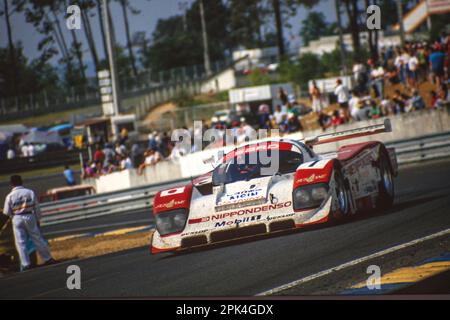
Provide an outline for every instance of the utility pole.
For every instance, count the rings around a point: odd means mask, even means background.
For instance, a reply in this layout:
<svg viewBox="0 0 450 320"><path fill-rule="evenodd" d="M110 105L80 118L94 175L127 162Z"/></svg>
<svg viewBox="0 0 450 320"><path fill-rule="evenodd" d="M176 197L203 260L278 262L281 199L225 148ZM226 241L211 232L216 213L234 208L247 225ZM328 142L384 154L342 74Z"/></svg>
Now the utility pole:
<svg viewBox="0 0 450 320"><path fill-rule="evenodd" d="M344 75L347 73L347 69L345 61L345 47L343 34L341 17L340 10L340 0L335 0L335 8L337 20L339 36L339 44L340 49L341 63L342 71Z"/></svg>
<svg viewBox="0 0 450 320"><path fill-rule="evenodd" d="M397 8L397 12L399 24L400 34L401 46L404 47L405 43L405 33L403 19L403 14L402 1L400 0L396 0Z"/></svg>
<svg viewBox="0 0 450 320"><path fill-rule="evenodd" d="M103 0L104 3L103 8L103 17L105 28L106 38L107 42L108 56L110 73L112 84L112 99L114 114L115 116L119 115L120 111L120 95L118 86L117 69L115 58L115 54L113 40L111 34L111 29L109 15L109 0Z"/></svg>
<svg viewBox="0 0 450 320"><path fill-rule="evenodd" d="M199 2L201 19L202 31L203 42L204 50L204 63L205 69L207 76L211 75L212 74L209 55L208 40L207 38L206 25L205 19L204 12L203 0L200 0Z"/></svg>

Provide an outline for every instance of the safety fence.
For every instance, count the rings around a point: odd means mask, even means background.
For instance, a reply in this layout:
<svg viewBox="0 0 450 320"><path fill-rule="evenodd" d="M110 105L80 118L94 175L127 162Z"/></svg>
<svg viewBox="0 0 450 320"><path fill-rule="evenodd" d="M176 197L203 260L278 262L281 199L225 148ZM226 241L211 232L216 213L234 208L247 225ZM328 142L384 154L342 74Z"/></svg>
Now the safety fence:
<svg viewBox="0 0 450 320"><path fill-rule="evenodd" d="M157 191L163 188L174 186L186 182L186 179L179 179L167 183L150 185L112 192L72 198L54 202L41 204L42 217L41 224L44 226L82 220L122 212L125 210L129 211L151 209L153 204L153 199Z"/></svg>
<svg viewBox="0 0 450 320"><path fill-rule="evenodd" d="M33 116L43 115L55 112L63 112L69 110L90 108L101 105L100 94L96 78L89 78L86 85L55 89L50 91L46 90L37 93L13 97L0 98L0 118L11 120L20 119ZM155 96L155 103L165 102L166 100L161 101L156 98L159 94L164 97L173 88L188 84L192 84L201 83L208 77L203 65L191 65L193 66L182 67L156 72L149 70L142 71L137 77L119 78L119 85L121 89L121 98L127 99L144 95L150 95ZM211 70L213 74L221 71L229 67L234 62L229 59L224 60L211 62ZM168 98L174 98L173 94L165 97Z"/></svg>

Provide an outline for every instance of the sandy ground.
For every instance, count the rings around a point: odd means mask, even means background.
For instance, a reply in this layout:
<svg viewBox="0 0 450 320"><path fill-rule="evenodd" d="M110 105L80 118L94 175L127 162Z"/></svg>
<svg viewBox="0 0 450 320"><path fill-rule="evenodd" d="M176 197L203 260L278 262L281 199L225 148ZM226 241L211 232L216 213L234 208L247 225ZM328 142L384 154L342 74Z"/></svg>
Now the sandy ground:
<svg viewBox="0 0 450 320"><path fill-rule="evenodd" d="M173 111L177 109L177 106L173 103L166 103L161 105L160 105L152 109L144 119L144 123L149 124L155 123L156 122L160 119L163 114L169 112Z"/></svg>
<svg viewBox="0 0 450 320"><path fill-rule="evenodd" d="M78 238L63 240L50 240L49 243L52 254L54 258L60 261L64 261L77 259L81 259L108 254L138 247L149 247L151 237L153 230L149 231L130 234L97 236L86 238ZM2 252L8 255L1 255L0 268L0 277L2 273L8 273L16 271L17 256L15 256L14 244L9 241L2 244ZM43 263L38 256L38 264ZM12 257L12 261L8 256Z"/></svg>
<svg viewBox="0 0 450 320"><path fill-rule="evenodd" d="M149 246L150 242L150 237L153 231L141 232L132 234L101 236L94 237L63 240L49 241L52 254L55 259L63 261L64 260L81 259L125 250L145 246Z"/></svg>

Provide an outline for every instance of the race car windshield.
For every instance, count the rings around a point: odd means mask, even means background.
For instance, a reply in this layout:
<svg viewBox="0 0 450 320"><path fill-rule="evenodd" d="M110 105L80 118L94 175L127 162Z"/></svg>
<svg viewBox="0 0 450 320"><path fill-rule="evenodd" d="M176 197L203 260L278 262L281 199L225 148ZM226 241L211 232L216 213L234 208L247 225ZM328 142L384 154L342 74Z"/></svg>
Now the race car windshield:
<svg viewBox="0 0 450 320"><path fill-rule="evenodd" d="M284 150L277 150L276 152L268 151L248 153L237 156L216 167L213 173L213 184L216 185L225 184L240 181L248 180L260 177L295 172L296 168L303 162L303 155L299 152Z"/></svg>

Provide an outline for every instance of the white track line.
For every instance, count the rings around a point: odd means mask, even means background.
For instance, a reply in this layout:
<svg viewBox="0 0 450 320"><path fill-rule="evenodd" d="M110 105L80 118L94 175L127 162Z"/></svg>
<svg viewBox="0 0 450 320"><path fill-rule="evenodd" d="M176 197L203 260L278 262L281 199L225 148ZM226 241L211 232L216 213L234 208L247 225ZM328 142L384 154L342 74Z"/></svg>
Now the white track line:
<svg viewBox="0 0 450 320"><path fill-rule="evenodd" d="M256 296L265 296L274 294L294 287L309 281L325 276L337 271L353 266L371 259L379 257L414 245L419 243L439 237L450 233L450 228L421 238L399 245L386 249L364 257L356 259L351 261L329 269L325 270L280 286L257 294Z"/></svg>

